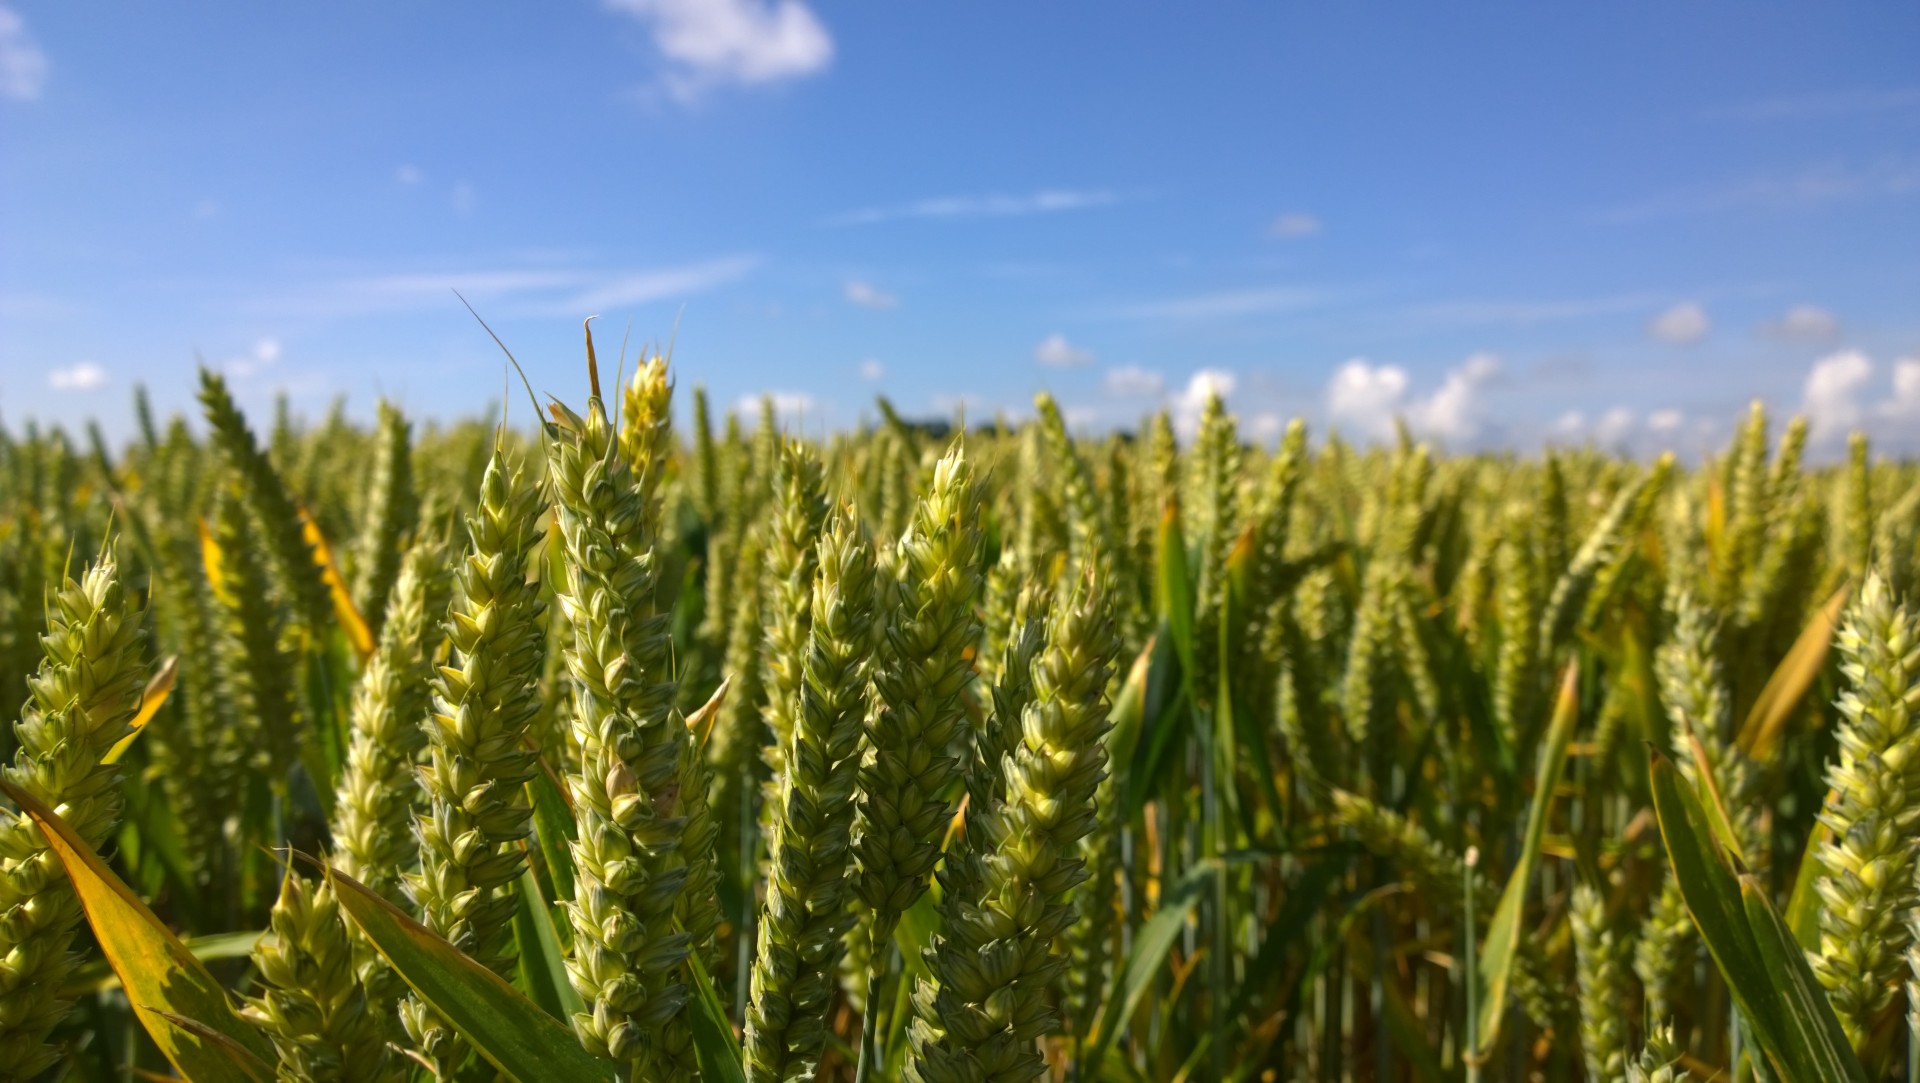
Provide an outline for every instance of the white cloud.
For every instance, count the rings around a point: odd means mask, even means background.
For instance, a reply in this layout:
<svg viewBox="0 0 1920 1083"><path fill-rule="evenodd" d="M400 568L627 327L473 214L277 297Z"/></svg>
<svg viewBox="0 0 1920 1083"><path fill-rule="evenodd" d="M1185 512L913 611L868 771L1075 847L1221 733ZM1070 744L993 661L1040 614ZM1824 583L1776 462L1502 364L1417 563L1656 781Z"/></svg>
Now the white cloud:
<svg viewBox="0 0 1920 1083"><path fill-rule="evenodd" d="M1231 371L1211 368L1197 371L1191 375L1185 387L1175 396L1171 410L1175 429L1184 437L1191 437L1197 430L1202 413L1209 400L1215 397L1225 400L1231 397L1238 385L1238 378Z"/></svg>
<svg viewBox="0 0 1920 1083"><path fill-rule="evenodd" d="M682 101L693 101L714 87L767 85L815 74L829 67L835 50L832 38L809 5L798 0L608 0L608 7L638 20L649 29L654 45L671 69L665 75L666 90Z"/></svg>
<svg viewBox="0 0 1920 1083"><path fill-rule="evenodd" d="M1364 439L1385 440L1393 436L1395 418L1403 413L1408 377L1403 369L1391 365L1375 366L1363 358L1355 358L1342 365L1335 373L1328 386L1327 395L1329 418L1333 424L1347 426Z"/></svg>
<svg viewBox="0 0 1920 1083"><path fill-rule="evenodd" d="M1896 420L1920 421L1920 356L1897 360L1893 367L1893 393L1891 399L1883 405L1883 413Z"/></svg>
<svg viewBox="0 0 1920 1083"><path fill-rule="evenodd" d="M869 358L860 362L859 371L862 378L869 381L877 381L884 378L886 371L885 365L877 359Z"/></svg>
<svg viewBox="0 0 1920 1083"><path fill-rule="evenodd" d="M1695 343L1704 337L1710 329L1710 321L1704 309L1696 302L1683 302L1668 309L1656 317L1648 324L1647 333L1655 339L1672 344L1683 345Z"/></svg>
<svg viewBox="0 0 1920 1083"><path fill-rule="evenodd" d="M1301 212L1289 212L1281 215L1271 224L1268 231L1270 236L1277 239L1298 239L1318 234L1323 230L1323 224L1317 216Z"/></svg>
<svg viewBox="0 0 1920 1083"><path fill-rule="evenodd" d="M950 219L1014 217L1105 207L1120 203L1120 197L1111 191L1050 189L1023 195L996 194L929 198L898 206L864 208L835 215L827 220L828 224L840 226L863 225L905 219Z"/></svg>
<svg viewBox="0 0 1920 1083"><path fill-rule="evenodd" d="M197 201L191 210L192 217L199 220L211 220L220 216L222 212L222 205L216 200L208 198Z"/></svg>
<svg viewBox="0 0 1920 1083"><path fill-rule="evenodd" d="M282 344L277 338L266 337L257 341L251 351L246 355L230 360L222 367L227 374L236 378L246 378L257 374L277 364L283 352Z"/></svg>
<svg viewBox="0 0 1920 1083"><path fill-rule="evenodd" d="M1482 388L1497 378L1502 368L1501 360L1493 354L1481 353L1470 356L1461 366L1449 372L1441 387L1429 399L1414 404L1408 412L1409 423L1418 431L1449 441L1463 442L1472 440L1481 430L1485 408L1480 393Z"/></svg>
<svg viewBox="0 0 1920 1083"><path fill-rule="evenodd" d="M1128 397L1154 397L1165 392L1165 380L1161 374L1138 366L1124 366L1106 371L1104 379L1105 388L1110 394Z"/></svg>
<svg viewBox="0 0 1920 1083"><path fill-rule="evenodd" d="M1605 413L1595 427L1594 436L1599 444L1610 447L1624 443L1637 427L1637 418L1632 410L1623 406L1616 406Z"/></svg>
<svg viewBox="0 0 1920 1083"><path fill-rule="evenodd" d="M35 100L41 96L52 65L43 50L28 32L21 16L10 7L0 5L0 98L19 101Z"/></svg>
<svg viewBox="0 0 1920 1083"><path fill-rule="evenodd" d="M1855 349L1832 354L1815 362L1805 381L1801 411L1809 420L1811 440L1828 441L1838 439L1860 424L1864 414L1859 395L1872 376L1873 366L1867 356Z"/></svg>
<svg viewBox="0 0 1920 1083"><path fill-rule="evenodd" d="M478 200L477 193L473 186L467 182L463 181L458 183L453 187L449 199L451 208L457 215L469 215L476 209Z"/></svg>
<svg viewBox="0 0 1920 1083"><path fill-rule="evenodd" d="M1767 324L1762 330L1770 337L1793 340L1821 340L1833 338L1840 331L1838 320L1830 311L1817 306L1804 304L1790 307L1780 318Z"/></svg>
<svg viewBox="0 0 1920 1083"><path fill-rule="evenodd" d="M1576 409L1566 411L1552 425L1551 432L1556 436L1566 439L1576 439L1586 430L1585 417L1582 411Z"/></svg>
<svg viewBox="0 0 1920 1083"><path fill-rule="evenodd" d="M408 187L418 186L425 181L425 174L420 168L412 164L403 164L395 170L395 179L398 184Z"/></svg>
<svg viewBox="0 0 1920 1083"><path fill-rule="evenodd" d="M1470 442L1482 432L1487 412L1482 391L1499 377L1503 367L1498 356L1478 352L1449 372L1439 388L1425 398L1409 398L1410 381L1405 370L1393 365L1375 366L1362 357L1350 360L1337 369L1327 388L1328 416L1334 424L1344 426L1363 439L1384 441L1393 438L1396 418L1403 418L1415 432L1457 443Z"/></svg>
<svg viewBox="0 0 1920 1083"><path fill-rule="evenodd" d="M818 420L823 412L822 404L809 393L798 391L775 391L765 392L764 397L771 400L776 423L784 428L796 426L808 420ZM762 395L744 395L737 401L736 410L742 418L757 419L760 415Z"/></svg>
<svg viewBox="0 0 1920 1083"><path fill-rule="evenodd" d="M1091 363L1094 359L1093 351L1069 342L1063 334L1055 333L1042 340L1033 351L1034 359L1041 364L1052 367L1077 367Z"/></svg>
<svg viewBox="0 0 1920 1083"><path fill-rule="evenodd" d="M48 375L49 385L58 391L91 391L103 387L108 381L108 374L103 367L93 361L82 361L69 366L52 370Z"/></svg>
<svg viewBox="0 0 1920 1083"><path fill-rule="evenodd" d="M845 299L854 305L875 310L886 310L898 307L899 302L897 297L881 290L870 283L859 280L849 280L844 285L843 292Z"/></svg>
<svg viewBox="0 0 1920 1083"><path fill-rule="evenodd" d="M1685 415L1680 409L1667 408L1654 411L1647 417L1647 427L1652 433L1669 434L1678 431L1684 423Z"/></svg>

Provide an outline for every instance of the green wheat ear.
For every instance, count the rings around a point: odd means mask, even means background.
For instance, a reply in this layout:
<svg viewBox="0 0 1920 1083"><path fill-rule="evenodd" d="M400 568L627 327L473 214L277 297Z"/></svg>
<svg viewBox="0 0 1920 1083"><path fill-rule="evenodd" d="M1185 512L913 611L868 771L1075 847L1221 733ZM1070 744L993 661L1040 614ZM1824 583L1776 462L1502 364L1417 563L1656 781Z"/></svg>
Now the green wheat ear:
<svg viewBox="0 0 1920 1083"><path fill-rule="evenodd" d="M981 579L978 503L970 466L958 445L936 465L933 481L893 553L900 581L893 599L882 608L893 611L874 678L876 706L866 725L872 755L862 767L853 848L859 862L858 895L872 913L869 937L876 963L900 916L924 893L939 855L940 835L953 815L948 790L962 775L962 764L952 751L966 719L961 698L973 676L966 652L979 638L974 606Z"/></svg>
<svg viewBox="0 0 1920 1083"><path fill-rule="evenodd" d="M593 398L585 418L559 406L547 437L548 479L566 560L556 595L572 634L565 655L573 696L572 739L579 751L578 768L568 773L579 834L571 849L578 874L575 898L567 909L575 934L568 974L589 1008L572 1021L586 1049L631 1065L637 1079L683 1079L686 1069L675 1057L687 988L682 976L691 937L674 929L674 916L690 872L678 853L686 823L679 797L688 734L673 705L677 689L669 676L667 619L654 609L655 555L645 494L621 451L600 400Z"/></svg>
<svg viewBox="0 0 1920 1083"><path fill-rule="evenodd" d="M1870 575L1838 636L1847 686L1839 700L1838 756L1827 772L1831 795L1820 817L1833 833L1818 855L1823 873L1816 883L1823 902L1819 952L1810 960L1850 1040L1861 1050L1894 996L1910 933L1904 918L1916 904L1913 837L1920 824L1920 741L1915 740L1916 721L1920 719L1920 623L1910 609L1896 603L1881 576Z"/></svg>
<svg viewBox="0 0 1920 1083"><path fill-rule="evenodd" d="M1035 1079L1045 1071L1035 1041L1059 1024L1051 988L1067 963L1051 946L1075 918L1068 894L1088 876L1076 844L1094 829L1096 790L1106 774L1107 689L1118 644L1106 599L1090 571L1049 613L1046 648L1032 664L1032 698L1021 713L1019 739L1000 758L1006 792L997 807L968 812L966 837L942 873L944 926L927 955L932 980L917 986L908 1079L918 1083Z"/></svg>
<svg viewBox="0 0 1920 1083"><path fill-rule="evenodd" d="M433 705L424 720L429 756L420 776L427 800L418 821L420 870L405 881L427 927L497 974L510 977L515 957L510 932L530 813L524 784L536 771L529 730L539 710L538 685L545 639L538 620L544 606L529 575L540 536L538 495L496 449L483 476L478 503L467 521L470 549L456 569L446 630L453 651L433 683ZM447 1071L459 1067L466 1046L421 1000L403 1004L402 1017L416 1048Z"/></svg>
<svg viewBox="0 0 1920 1083"><path fill-rule="evenodd" d="M357 975L356 952L330 884L303 880L289 867L270 917L270 934L260 940L250 955L264 985L261 995L247 999L244 1015L270 1039L278 1056L278 1078L303 1083L395 1083L410 1076L410 1062L389 1050L383 1018L372 1010Z"/></svg>
<svg viewBox="0 0 1920 1083"><path fill-rule="evenodd" d="M114 548L109 545L77 581L68 577L47 599L43 662L27 683L30 694L14 731L19 747L4 777L60 813L88 846L99 849L111 835L121 812L120 767L99 762L131 729L146 677L142 607L124 586ZM0 811L0 1024L0 1080L26 1082L53 1065L60 1052L45 1040L67 1013L71 994L65 983L78 961L68 953L83 915L60 864L37 827L23 813Z"/></svg>
<svg viewBox="0 0 1920 1083"><path fill-rule="evenodd" d="M798 1083L812 1079L827 1038L827 1015L835 990L841 938L852 925L849 842L872 659L878 635L874 557L849 511L838 512L819 539L805 652L798 667L792 730L781 758L784 768L773 790L766 898L761 917L746 1027L747 1077L757 1083Z"/></svg>

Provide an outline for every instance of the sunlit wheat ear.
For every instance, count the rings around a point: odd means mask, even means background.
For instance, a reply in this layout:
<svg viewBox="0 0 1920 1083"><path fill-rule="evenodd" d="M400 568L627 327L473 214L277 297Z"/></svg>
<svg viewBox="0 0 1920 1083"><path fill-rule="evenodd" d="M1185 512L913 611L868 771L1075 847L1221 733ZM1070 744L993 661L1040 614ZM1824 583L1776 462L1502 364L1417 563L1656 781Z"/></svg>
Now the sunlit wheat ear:
<svg viewBox="0 0 1920 1083"><path fill-rule="evenodd" d="M439 617L447 611L451 582L443 546L432 539L411 546L400 566L384 619L379 643L355 687L350 717L352 733L332 826L337 867L391 901L401 902L401 874L412 869L419 859L413 814L422 795L415 764L427 741L425 719L430 703L435 651L443 636Z"/></svg>
<svg viewBox="0 0 1920 1083"><path fill-rule="evenodd" d="M1831 794L1820 817L1833 836L1819 851L1823 873L1817 883L1822 900L1820 948L1811 961L1850 1040L1860 1049L1893 997L1911 932L1904 919L1916 903L1912 838L1920 823L1920 741L1915 740L1916 719L1920 717L1920 624L1911 610L1897 603L1878 574L1868 579L1838 636L1846 687L1839 699L1838 752L1827 773Z"/></svg>
<svg viewBox="0 0 1920 1083"><path fill-rule="evenodd" d="M1580 992L1581 1046L1591 1080L1620 1079L1627 1069L1628 1005L1632 1000L1623 945L1609 925L1604 896L1588 884L1576 884L1569 914L1572 927Z"/></svg>
<svg viewBox="0 0 1920 1083"><path fill-rule="evenodd" d="M953 814L948 791L964 767L951 751L966 719L961 697L973 677L967 655L979 635L973 607L981 579L978 499L964 451L957 446L938 462L930 488L918 504L910 527L894 549L899 586L882 604L892 615L874 676L875 708L866 724L871 755L860 771L859 806L852 846L859 864L858 895L871 911L870 939L874 945L885 945L899 917L925 892L939 853L940 834Z"/></svg>
<svg viewBox="0 0 1920 1083"><path fill-rule="evenodd" d="M565 555L563 579L555 588L572 633L565 655L574 699L571 723L580 766L568 776L579 835L572 848L578 879L569 914L574 934L568 974L589 1009L572 1020L585 1048L630 1065L637 1078L668 1080L682 1078L684 979L690 936L675 930L674 915L690 875L678 852L687 823L679 797L688 733L673 706L676 690L669 674L666 618L654 610L655 564L645 491L635 482L600 400L590 398L585 417L558 406L547 436L548 480Z"/></svg>
<svg viewBox="0 0 1920 1083"><path fill-rule="evenodd" d="M354 556L353 601L377 637L384 622L389 598L401 569L407 541L419 520L420 506L413 475L411 426L403 414L389 402L381 402L373 458L369 472L367 504Z"/></svg>
<svg viewBox="0 0 1920 1083"><path fill-rule="evenodd" d="M211 430L211 442L238 479L242 499L261 529L260 545L273 562L274 578L293 603L294 612L299 621L316 636L332 623L332 604L312 547L306 536L297 499L266 453L261 450L222 377L202 368L199 397Z"/></svg>
<svg viewBox="0 0 1920 1083"><path fill-rule="evenodd" d="M429 759L419 774L426 799L417 821L420 869L405 881L424 924L496 974L511 977L515 954L510 930L530 813L524 785L536 769L528 730L539 709L537 688L545 639L538 622L544 604L529 576L533 551L540 539L538 495L497 449L483 476L478 502L467 520L468 548L456 568L446 627L452 654L434 681L432 707L423 719ZM464 1044L418 999L403 1005L402 1018L417 1049L446 1070L459 1066Z"/></svg>
<svg viewBox="0 0 1920 1083"><path fill-rule="evenodd" d="M1075 916L1067 895L1086 879L1086 867L1074 845L1094 828L1096 790L1106 773L1107 689L1118 644L1106 600L1090 569L1049 612L1046 648L1031 665L1033 697L1021 713L1019 739L1002 757L1006 792L997 807L968 814L968 834L942 876L944 926L927 956L932 979L917 986L908 1078L916 1083L1033 1079L1044 1070L1034 1039L1056 1028L1058 1021L1051 988L1067 961L1051 948Z"/></svg>
<svg viewBox="0 0 1920 1083"><path fill-rule="evenodd" d="M787 440L781 447L775 477L765 591L765 642L763 660L765 699L763 714L769 733L762 752L775 786L784 771L783 756L793 734L811 616L811 596L818 564L817 547L826 513L822 467L816 454L804 444Z"/></svg>
<svg viewBox="0 0 1920 1083"><path fill-rule="evenodd" d="M263 984L259 995L247 998L243 1015L271 1040L278 1058L278 1078L302 1083L396 1083L410 1077L412 1064L389 1049L385 1020L372 1008L356 975L356 952L331 887L324 881L306 881L289 869L270 917L269 933L256 944L250 956Z"/></svg>
<svg viewBox="0 0 1920 1083"><path fill-rule="evenodd" d="M1638 1057L1627 1064L1626 1079L1631 1083L1684 1083L1692 1077L1681 1067L1682 1051L1674 1042L1672 1025L1666 1022L1656 1022L1650 1026L1645 1047Z"/></svg>
<svg viewBox="0 0 1920 1083"><path fill-rule="evenodd" d="M795 699L794 728L781 759L785 767L774 786L767 867L767 894L761 916L746 1027L747 1076L758 1083L797 1083L811 1079L827 1038L827 1015L836 987L836 969L843 935L852 926L849 841L872 662L877 641L875 573L871 549L849 512L836 513L816 547L818 569L810 594L810 621Z"/></svg>
<svg viewBox="0 0 1920 1083"><path fill-rule="evenodd" d="M60 813L87 846L101 847L114 832L121 810L120 767L99 762L131 729L146 678L142 608L123 584L115 549L109 546L78 580L67 579L47 596L43 662L27 683L30 694L14 731L19 747L4 777ZM53 1064L61 1052L45 1040L67 1012L72 991L65 986L78 961L68 953L82 918L81 907L38 827L23 814L0 810L0 960L4 960L4 984L0 984L0 1080L29 1081Z"/></svg>

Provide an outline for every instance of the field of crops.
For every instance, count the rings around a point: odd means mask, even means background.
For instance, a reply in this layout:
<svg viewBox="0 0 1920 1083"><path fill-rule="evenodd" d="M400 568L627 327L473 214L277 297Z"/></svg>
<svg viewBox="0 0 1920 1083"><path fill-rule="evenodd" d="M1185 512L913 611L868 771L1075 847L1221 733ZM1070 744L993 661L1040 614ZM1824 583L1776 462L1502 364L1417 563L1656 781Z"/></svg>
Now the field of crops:
<svg viewBox="0 0 1920 1083"><path fill-rule="evenodd" d="M1182 434L1164 412L1130 435L1074 436L1046 395L1027 424L913 424L881 401L879 425L813 442L783 436L772 412L716 420L696 387L679 432L665 363L583 373L532 426L414 424L384 405L376 426L243 417L220 376L201 374L202 417L155 420L141 398L130 445L16 426L0 435L0 686L21 709L0 740L0 1079L886 1081L1901 1079L1920 1052L1915 839L1920 828L1920 467L1876 460L1862 438L1836 467L1806 466L1807 427L1752 412L1723 453L1697 465L1635 462L1590 450L1450 457L1411 441L1368 449L1294 425L1271 447L1248 442L1218 399Z"/></svg>

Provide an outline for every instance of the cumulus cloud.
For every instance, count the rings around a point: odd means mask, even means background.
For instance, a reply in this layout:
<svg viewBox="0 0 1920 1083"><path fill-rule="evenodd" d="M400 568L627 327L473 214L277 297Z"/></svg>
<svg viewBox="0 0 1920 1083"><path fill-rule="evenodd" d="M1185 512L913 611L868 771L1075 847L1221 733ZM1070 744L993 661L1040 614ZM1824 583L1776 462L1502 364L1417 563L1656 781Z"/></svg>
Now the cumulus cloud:
<svg viewBox="0 0 1920 1083"><path fill-rule="evenodd" d="M1462 365L1450 372L1440 388L1427 400L1415 404L1409 412L1409 420L1415 429L1447 441L1462 442L1471 440L1480 432L1485 412L1481 390L1498 377L1502 368L1500 359L1493 354L1481 353L1469 357Z"/></svg>
<svg viewBox="0 0 1920 1083"><path fill-rule="evenodd" d="M1191 437L1198 429L1199 421L1208 402L1215 397L1225 400L1231 397L1238 385L1238 380L1235 374L1228 370L1208 368L1197 371L1190 376L1186 385L1174 398L1171 411L1175 429L1184 437Z"/></svg>
<svg viewBox="0 0 1920 1083"><path fill-rule="evenodd" d="M1409 397L1410 382L1405 369L1391 365L1375 366L1362 357L1350 360L1337 369L1326 390L1329 420L1364 439L1384 441L1393 437L1396 417L1403 419L1414 431L1458 444L1471 441L1482 432L1486 414L1483 390L1500 376L1502 364L1498 356L1482 353L1473 355L1448 373L1441 386L1427 397Z"/></svg>
<svg viewBox="0 0 1920 1083"><path fill-rule="evenodd" d="M1046 337L1035 348L1033 354L1035 360L1041 364L1052 367L1077 367L1089 364L1095 359L1092 350L1071 343L1063 334L1056 333Z"/></svg>
<svg viewBox="0 0 1920 1083"><path fill-rule="evenodd" d="M1668 309L1656 317L1648 324L1647 333L1656 340L1678 345L1692 344L1703 338L1710 329L1710 321L1704 309L1696 302L1683 302Z"/></svg>
<svg viewBox="0 0 1920 1083"><path fill-rule="evenodd" d="M870 283L860 280L848 280L843 287L843 295L848 302L860 307L877 310L888 310L898 307L899 302L897 297L881 290Z"/></svg>
<svg viewBox="0 0 1920 1083"><path fill-rule="evenodd" d="M1763 327L1763 332L1770 337L1789 340L1824 340L1834 338L1840 330L1838 321L1832 312L1814 305L1796 305L1791 307L1778 319L1770 322Z"/></svg>
<svg viewBox="0 0 1920 1083"><path fill-rule="evenodd" d="M1920 421L1920 357L1912 357L1895 361L1893 371L1893 395L1882 409L1892 419L1906 421Z"/></svg>
<svg viewBox="0 0 1920 1083"><path fill-rule="evenodd" d="M406 187L413 187L422 184L425 179L425 173L418 167L411 164L403 164L395 170L395 182Z"/></svg>
<svg viewBox="0 0 1920 1083"><path fill-rule="evenodd" d="M69 366L54 369L48 373L48 384L57 391L91 391L103 387L108 381L108 374L102 366L92 361L81 361Z"/></svg>
<svg viewBox="0 0 1920 1083"><path fill-rule="evenodd" d="M469 182L461 181L454 186L449 197L451 209L457 214L469 216L477 207L478 199L476 190Z"/></svg>
<svg viewBox="0 0 1920 1083"><path fill-rule="evenodd" d="M869 381L877 381L884 378L886 371L885 365L877 359L869 358L860 362L859 371L862 378Z"/></svg>
<svg viewBox="0 0 1920 1083"><path fill-rule="evenodd" d="M1616 446L1625 442L1633 433L1637 425L1637 418L1632 410L1623 406L1616 406L1606 412L1595 426L1594 437L1601 444L1607 446Z"/></svg>
<svg viewBox="0 0 1920 1083"><path fill-rule="evenodd" d="M1654 411L1648 415L1647 424L1649 431L1659 434L1670 434L1679 430L1686 420L1682 410L1667 408Z"/></svg>
<svg viewBox="0 0 1920 1083"><path fill-rule="evenodd" d="M1165 389L1165 380L1160 373L1137 366L1124 366L1107 370L1103 384L1110 394L1126 397L1151 397L1161 395Z"/></svg>
<svg viewBox="0 0 1920 1083"><path fill-rule="evenodd" d="M1811 440L1830 441L1841 437L1861 423L1865 413L1860 401L1860 393L1872 377L1873 365L1866 355L1855 349L1832 354L1815 362L1805 380L1801 412L1808 418Z"/></svg>
<svg viewBox="0 0 1920 1083"><path fill-rule="evenodd" d="M832 38L811 7L799 0L608 0L608 7L637 20L649 30L654 46L669 65L664 80L667 91L682 102L694 100L718 87L770 85L819 73L830 65L835 50Z"/></svg>
<svg viewBox="0 0 1920 1083"><path fill-rule="evenodd" d="M28 31L21 16L9 6L0 6L0 98L18 101L37 100L43 92L51 67L49 59Z"/></svg>
<svg viewBox="0 0 1920 1083"><path fill-rule="evenodd" d="M1393 365L1374 366L1364 358L1355 358L1341 365L1330 381L1327 392L1328 414L1333 424L1347 427L1365 439L1384 440L1393 436L1395 418L1404 412L1408 378L1405 370Z"/></svg>
<svg viewBox="0 0 1920 1083"><path fill-rule="evenodd" d="M1289 212L1281 215L1273 221L1268 230L1270 237L1283 240L1303 238L1321 233L1323 226L1322 222L1316 215L1300 212Z"/></svg>

